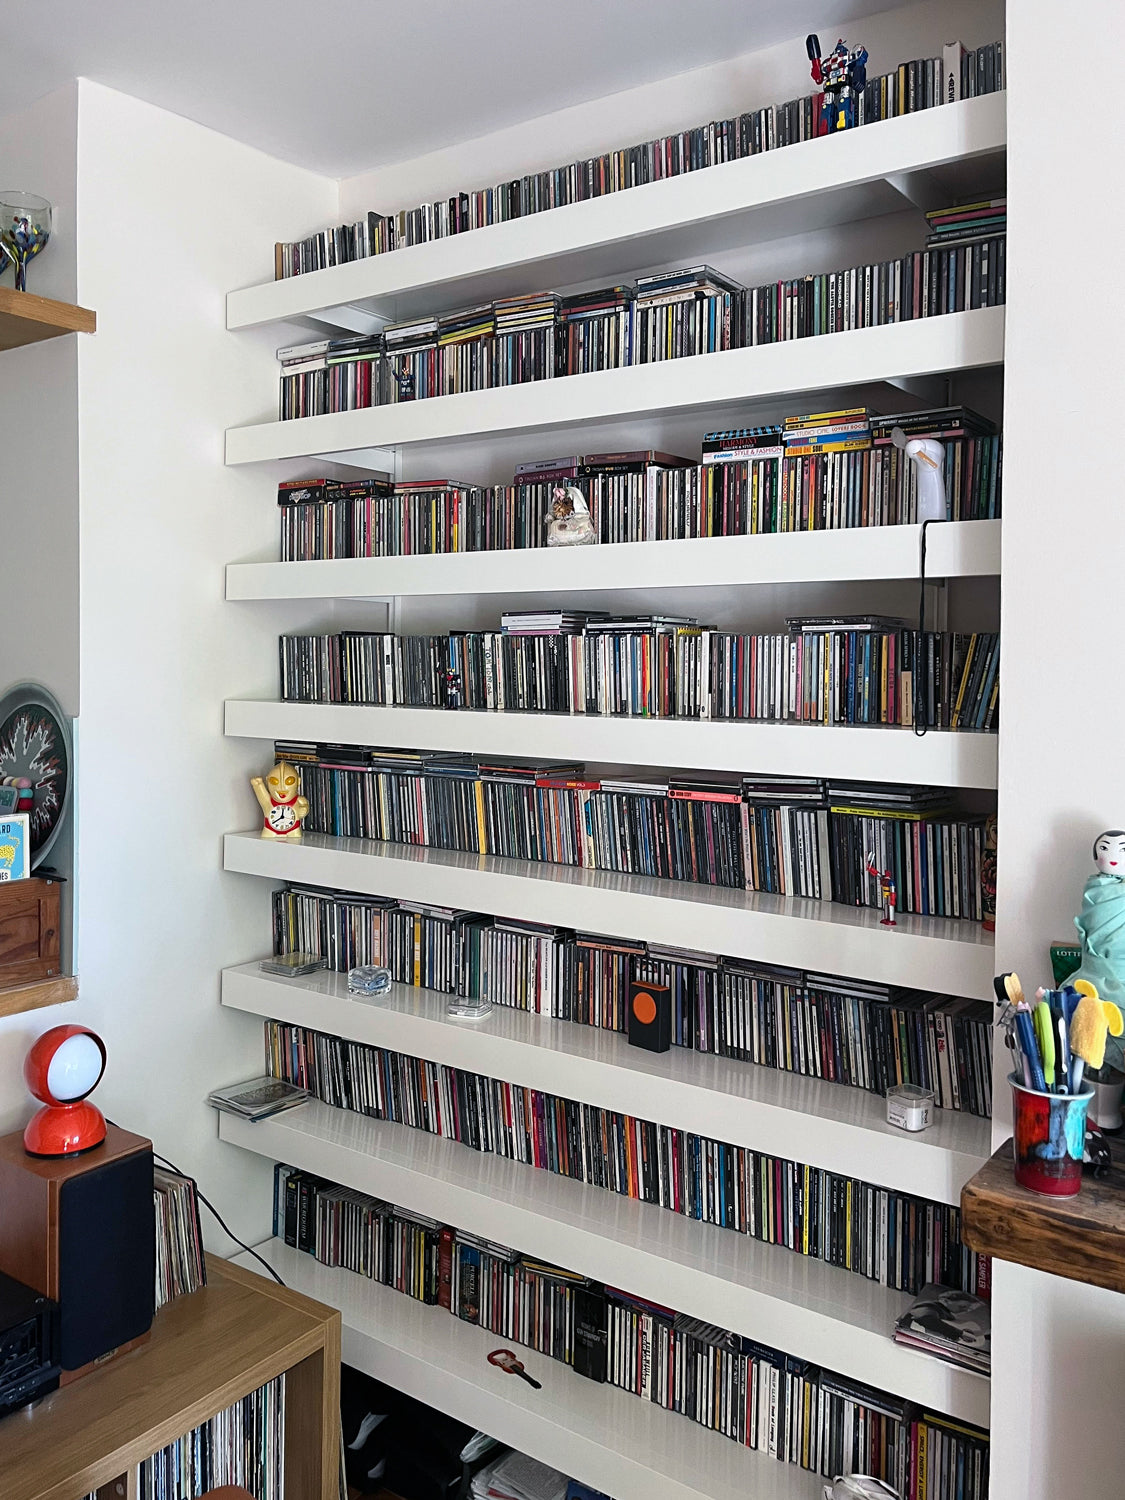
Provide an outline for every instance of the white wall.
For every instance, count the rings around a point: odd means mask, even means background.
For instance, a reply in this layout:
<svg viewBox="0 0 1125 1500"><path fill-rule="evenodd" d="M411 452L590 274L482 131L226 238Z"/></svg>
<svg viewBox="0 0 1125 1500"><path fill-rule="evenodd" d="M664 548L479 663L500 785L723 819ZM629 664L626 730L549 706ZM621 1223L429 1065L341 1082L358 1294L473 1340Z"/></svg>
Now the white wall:
<svg viewBox="0 0 1125 1500"><path fill-rule="evenodd" d="M275 690L277 617L272 607L227 606L222 598L225 561L276 545L275 493L269 475L222 466L223 429L250 417L254 389L274 376L275 333L233 337L224 328L225 291L268 274L277 222L286 216L328 222L336 210L336 185L151 106L84 80L79 91L78 299L98 311L98 334L80 342L82 785L79 887L82 1015L106 1037L110 1059L100 1103L119 1123L152 1136L157 1147L194 1174L242 1235L265 1235L265 1166L218 1142L207 1091L262 1069L262 1024L219 1010L219 969L270 950L267 885L220 872L221 832L252 823L255 805L245 778L267 758L263 746L222 739L223 697ZM108 211L130 229L128 244L106 231Z"/></svg>
<svg viewBox="0 0 1125 1500"><path fill-rule="evenodd" d="M506 180L809 93L812 89L803 31L791 41L545 115L411 160L388 164L341 182L341 217L351 222L373 209L385 213ZM870 75L890 70L905 59L938 54L943 42L956 38L973 47L996 40L1003 33L1003 0L924 0L920 3L853 22L847 29L848 40L868 46ZM821 36L822 47L834 44L826 29ZM690 10L685 10L684 25L693 25Z"/></svg>
<svg viewBox="0 0 1125 1500"><path fill-rule="evenodd" d="M0 647L0 695L18 681L33 680L47 684L70 715L79 709L78 624L78 375L76 339L63 338L0 354L0 521L3 527L5 605ZM29 268L29 289L42 295L74 301L76 284L77 85L71 85L0 121L0 173L8 184L46 196L55 207L53 239ZM0 1135L21 1126L31 1109L20 1069L27 1046L61 1011L0 1019ZM12 287L14 275L9 267L0 286Z"/></svg>
<svg viewBox="0 0 1125 1500"><path fill-rule="evenodd" d="M1119 106L1111 91L1087 90L1077 111L1066 91L1043 87L1042 58L1088 55L1120 30L1120 7L1109 0L1091 0L1077 12L1040 0L1021 0L1009 9L1009 266L1005 447L997 966L1019 970L1026 989L1048 981L1048 942L1068 934L1091 863L1090 846L1096 833L1125 819L1121 748L1125 726L1112 600L1125 566L1125 529L1111 443L1120 426L1125 377L1117 354L1125 337L1125 308L1105 285L1119 259L1125 210L1108 174L1123 137ZM1125 1382L1125 1297L1005 1264L996 1264L993 1309L993 1500L1051 1500L1060 1495L1109 1500L1124 1490L1119 1418ZM1002 1047L998 1046L996 1144L1010 1133Z"/></svg>

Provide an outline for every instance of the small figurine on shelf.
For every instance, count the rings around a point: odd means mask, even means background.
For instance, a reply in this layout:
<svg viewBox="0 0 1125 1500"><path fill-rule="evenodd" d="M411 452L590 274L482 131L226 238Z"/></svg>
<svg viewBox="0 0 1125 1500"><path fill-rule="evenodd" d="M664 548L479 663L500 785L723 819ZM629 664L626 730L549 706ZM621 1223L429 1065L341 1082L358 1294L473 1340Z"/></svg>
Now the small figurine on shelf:
<svg viewBox="0 0 1125 1500"><path fill-rule="evenodd" d="M1100 833L1094 841L1093 854L1097 870L1085 881L1080 910L1074 921L1081 938L1082 950L1080 967L1067 980L1068 986L1076 986L1078 980L1087 980L1101 998L1125 1008L1125 830L1109 829ZM1111 1035L1106 1061L1119 1071L1124 1067L1122 1043Z"/></svg>
<svg viewBox="0 0 1125 1500"><path fill-rule="evenodd" d="M464 706L462 674L451 667L447 667L444 672L445 704L446 709L456 710Z"/></svg>
<svg viewBox="0 0 1125 1500"><path fill-rule="evenodd" d="M883 914L880 925L893 926L897 925L895 912L897 904L896 883L891 870L881 871L877 866L875 854L870 852L866 858L867 873L879 883Z"/></svg>
<svg viewBox="0 0 1125 1500"><path fill-rule="evenodd" d="M309 813L309 801L299 793L299 782L296 768L290 763L280 759L265 778L255 776L250 782L265 818L260 837L296 840L302 837L301 823Z"/></svg>
<svg viewBox="0 0 1125 1500"><path fill-rule="evenodd" d="M548 522L548 547L574 546L595 544L598 540L585 498L576 486L559 486L554 487L552 499L552 515Z"/></svg>
<svg viewBox="0 0 1125 1500"><path fill-rule="evenodd" d="M397 388L397 402L414 401L416 394L416 383L414 373L409 370L404 359L400 359L397 365L391 372Z"/></svg>
<svg viewBox="0 0 1125 1500"><path fill-rule="evenodd" d="M866 63L869 55L864 47L851 52L842 37L826 58L821 55L819 39L816 34L809 34L806 43L813 81L823 89L822 117L826 134L853 127L857 123L856 98L863 93L866 83Z"/></svg>

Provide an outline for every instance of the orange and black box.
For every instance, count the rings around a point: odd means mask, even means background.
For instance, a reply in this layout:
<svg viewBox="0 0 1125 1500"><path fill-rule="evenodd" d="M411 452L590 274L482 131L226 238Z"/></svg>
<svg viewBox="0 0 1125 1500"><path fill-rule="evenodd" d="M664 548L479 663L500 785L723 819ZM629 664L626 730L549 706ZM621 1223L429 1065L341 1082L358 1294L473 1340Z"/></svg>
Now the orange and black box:
<svg viewBox="0 0 1125 1500"><path fill-rule="evenodd" d="M658 1053L669 1050L671 1043L671 993L668 986L632 980L630 988L627 1035L630 1044Z"/></svg>

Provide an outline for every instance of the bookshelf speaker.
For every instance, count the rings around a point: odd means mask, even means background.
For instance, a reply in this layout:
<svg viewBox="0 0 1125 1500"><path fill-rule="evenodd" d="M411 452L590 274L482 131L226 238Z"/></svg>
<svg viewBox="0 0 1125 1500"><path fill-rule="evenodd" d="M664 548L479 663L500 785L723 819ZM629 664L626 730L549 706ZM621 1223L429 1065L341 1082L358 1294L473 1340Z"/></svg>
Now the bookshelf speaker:
<svg viewBox="0 0 1125 1500"><path fill-rule="evenodd" d="M149 1141L110 1125L103 1143L77 1156L46 1158L26 1154L21 1131L0 1139L0 1270L60 1303L59 1340L63 1384L110 1356L134 1345L148 1334L154 1314L155 1244L152 1147Z"/></svg>
<svg viewBox="0 0 1125 1500"><path fill-rule="evenodd" d="M630 1044L655 1052L669 1051L671 1043L671 997L669 986L631 981L627 1023L627 1036Z"/></svg>

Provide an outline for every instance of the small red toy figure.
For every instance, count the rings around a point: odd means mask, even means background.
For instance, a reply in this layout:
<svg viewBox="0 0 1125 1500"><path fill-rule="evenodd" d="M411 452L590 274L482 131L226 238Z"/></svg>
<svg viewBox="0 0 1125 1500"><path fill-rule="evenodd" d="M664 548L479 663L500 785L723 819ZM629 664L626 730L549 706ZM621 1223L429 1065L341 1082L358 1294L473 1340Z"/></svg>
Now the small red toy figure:
<svg viewBox="0 0 1125 1500"><path fill-rule="evenodd" d="M880 882L880 895L883 907L883 915L881 919L881 925L893 926L897 925L895 913L897 903L896 884L891 871L880 871L877 865L874 853L868 853L866 860L866 869L868 874Z"/></svg>

